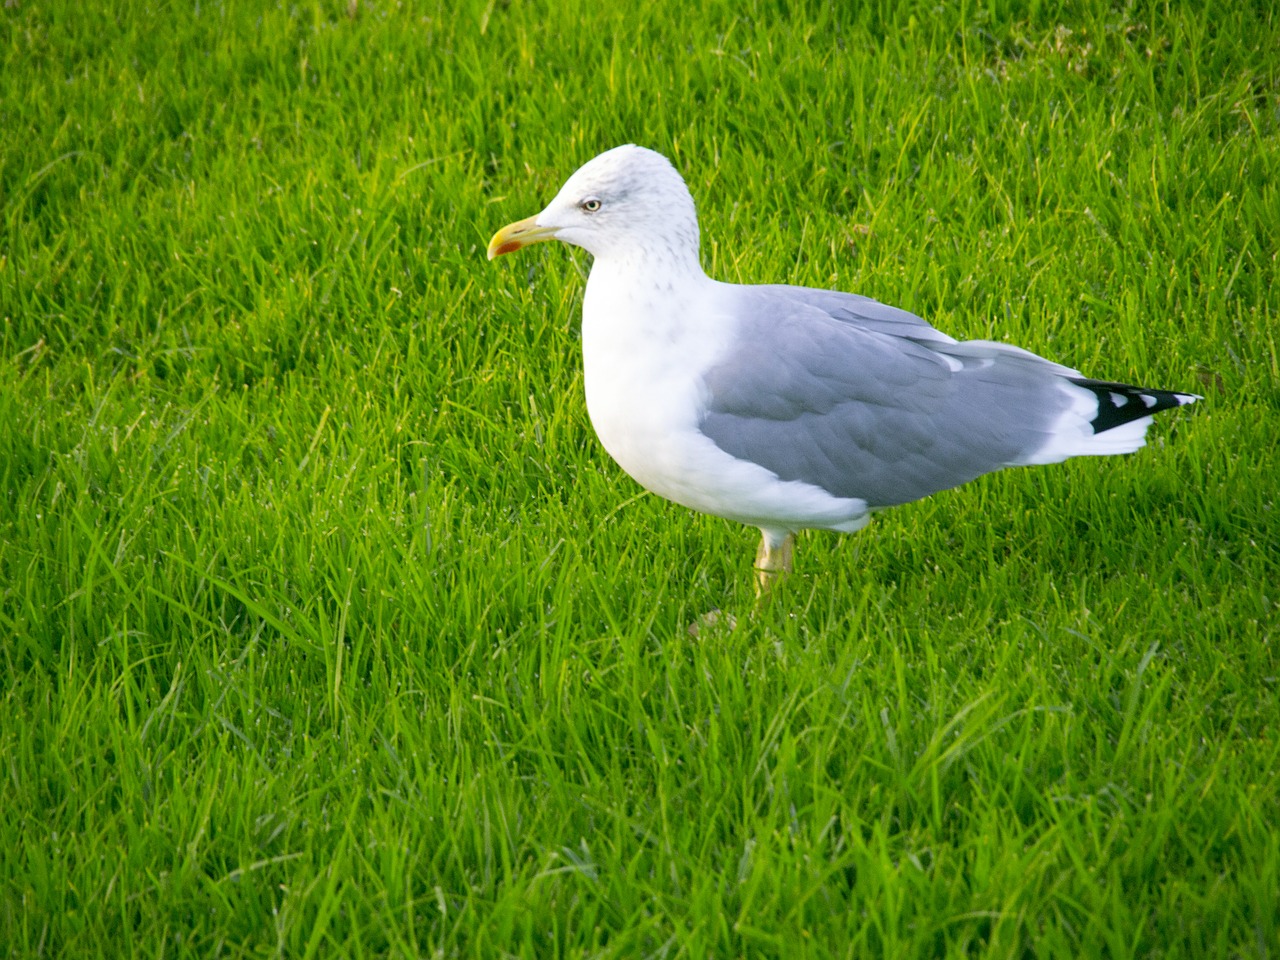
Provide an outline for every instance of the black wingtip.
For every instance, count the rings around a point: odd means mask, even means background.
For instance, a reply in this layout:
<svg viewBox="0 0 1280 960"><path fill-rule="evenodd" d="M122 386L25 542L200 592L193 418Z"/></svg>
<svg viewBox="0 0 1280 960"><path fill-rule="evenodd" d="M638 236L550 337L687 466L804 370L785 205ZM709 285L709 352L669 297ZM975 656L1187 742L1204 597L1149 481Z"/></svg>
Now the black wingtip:
<svg viewBox="0 0 1280 960"><path fill-rule="evenodd" d="M1192 403L1200 399L1198 395L1137 387L1131 385L1080 378L1069 378L1071 382L1092 392L1098 398L1098 412L1091 422L1095 435L1141 418L1148 417L1161 411Z"/></svg>

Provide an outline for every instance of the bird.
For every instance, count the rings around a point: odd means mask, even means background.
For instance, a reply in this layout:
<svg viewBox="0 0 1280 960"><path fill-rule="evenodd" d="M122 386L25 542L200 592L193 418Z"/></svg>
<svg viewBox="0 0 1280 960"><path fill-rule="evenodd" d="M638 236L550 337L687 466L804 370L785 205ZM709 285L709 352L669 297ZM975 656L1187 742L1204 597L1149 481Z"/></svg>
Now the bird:
<svg viewBox="0 0 1280 960"><path fill-rule="evenodd" d="M541 212L498 229L486 248L489 261L542 241L557 240L586 250L593 257L583 299L581 340L587 413L604 450L642 487L685 507L758 528L762 536L753 567L757 597L767 594L793 567L794 536L802 529L860 531L879 510L911 502L1004 468L1055 463L1077 456L1125 454L1142 447L1154 414L1202 399L1197 395L1096 379L1010 344L986 340L956 340L911 312L854 293L782 284L734 284L711 279L701 266L699 225L694 200L682 176L665 155L628 143L602 152L576 170Z"/></svg>

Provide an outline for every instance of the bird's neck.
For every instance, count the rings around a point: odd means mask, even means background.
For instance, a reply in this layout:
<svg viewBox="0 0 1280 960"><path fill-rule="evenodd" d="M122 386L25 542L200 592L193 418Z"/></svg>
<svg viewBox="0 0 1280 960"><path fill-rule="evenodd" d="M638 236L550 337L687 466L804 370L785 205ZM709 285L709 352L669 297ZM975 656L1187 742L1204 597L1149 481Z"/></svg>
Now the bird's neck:
<svg viewBox="0 0 1280 960"><path fill-rule="evenodd" d="M697 262L674 262L667 260L646 263L627 257L601 257L593 263L585 292L583 310L584 336L591 338L592 333L608 330L607 338L614 348L625 351L627 338L634 335L643 344L655 336L669 341L680 327L690 327L689 306L710 282Z"/></svg>
<svg viewBox="0 0 1280 960"><path fill-rule="evenodd" d="M652 295L656 291L693 288L709 281L701 266L697 246L636 246L601 252L594 257L588 283L598 289L606 287L616 292L626 290Z"/></svg>

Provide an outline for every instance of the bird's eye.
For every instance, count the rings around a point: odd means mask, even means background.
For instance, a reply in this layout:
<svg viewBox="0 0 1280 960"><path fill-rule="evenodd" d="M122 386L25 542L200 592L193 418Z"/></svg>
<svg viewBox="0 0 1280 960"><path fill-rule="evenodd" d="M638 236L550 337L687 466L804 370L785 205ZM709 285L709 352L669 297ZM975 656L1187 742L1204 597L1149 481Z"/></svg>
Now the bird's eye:
<svg viewBox="0 0 1280 960"><path fill-rule="evenodd" d="M594 213L601 209L602 203L598 198L590 197L580 202L580 209L588 213Z"/></svg>

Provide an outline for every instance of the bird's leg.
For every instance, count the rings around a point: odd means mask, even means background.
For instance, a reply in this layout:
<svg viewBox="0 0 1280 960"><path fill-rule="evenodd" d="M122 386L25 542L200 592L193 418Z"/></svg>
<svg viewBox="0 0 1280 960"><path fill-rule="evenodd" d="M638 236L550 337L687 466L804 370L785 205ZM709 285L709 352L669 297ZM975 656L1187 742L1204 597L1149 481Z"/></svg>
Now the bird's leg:
<svg viewBox="0 0 1280 960"><path fill-rule="evenodd" d="M767 532L762 532L762 538L755 562L756 595L758 599L763 599L781 579L792 570L792 560L794 541L794 534L788 533L780 538Z"/></svg>

